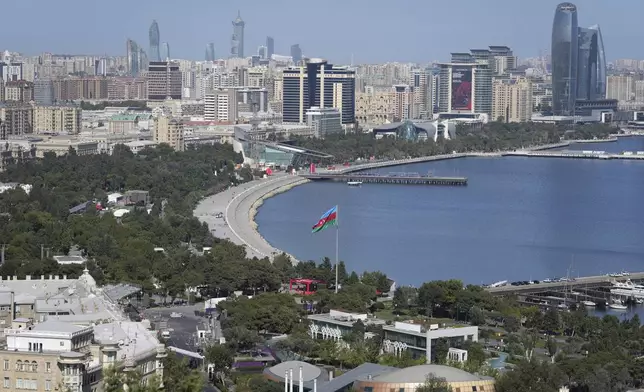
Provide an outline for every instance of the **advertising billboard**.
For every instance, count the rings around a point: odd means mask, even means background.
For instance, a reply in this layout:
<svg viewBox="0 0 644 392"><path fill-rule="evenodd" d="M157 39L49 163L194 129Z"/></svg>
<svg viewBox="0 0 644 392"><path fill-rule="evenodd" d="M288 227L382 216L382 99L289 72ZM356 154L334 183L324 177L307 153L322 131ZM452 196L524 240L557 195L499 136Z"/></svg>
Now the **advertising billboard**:
<svg viewBox="0 0 644 392"><path fill-rule="evenodd" d="M452 90L451 111L472 111L472 67L453 67L452 72Z"/></svg>

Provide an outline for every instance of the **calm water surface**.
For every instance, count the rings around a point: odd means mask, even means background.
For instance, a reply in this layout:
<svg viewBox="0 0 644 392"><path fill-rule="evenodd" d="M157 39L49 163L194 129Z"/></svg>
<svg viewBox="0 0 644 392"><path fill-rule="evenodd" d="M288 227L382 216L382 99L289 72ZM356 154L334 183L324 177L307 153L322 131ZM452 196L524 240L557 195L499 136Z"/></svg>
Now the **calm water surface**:
<svg viewBox="0 0 644 392"><path fill-rule="evenodd" d="M417 285L427 280L457 278L475 284L506 280L523 280L565 276L571 267L571 277L622 271L644 271L644 161L615 161L508 157L504 158L470 158L385 168L379 172L413 172L443 176L458 175L470 178L467 187L410 186L366 184L360 187L350 187L343 183L309 183L265 201L256 217L260 232L271 244L304 260L319 260L325 256L335 259L335 229L311 235L311 227L329 207L339 205L339 255L353 271L381 270L400 283ZM615 152L628 151L644 151L644 137L621 138L618 142L571 146L571 149Z"/></svg>

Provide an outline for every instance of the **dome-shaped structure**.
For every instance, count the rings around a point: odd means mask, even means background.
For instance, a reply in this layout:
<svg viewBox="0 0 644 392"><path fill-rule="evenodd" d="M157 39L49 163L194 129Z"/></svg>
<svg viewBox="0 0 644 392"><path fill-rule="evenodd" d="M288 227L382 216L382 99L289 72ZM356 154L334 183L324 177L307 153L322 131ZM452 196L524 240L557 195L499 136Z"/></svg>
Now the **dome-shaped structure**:
<svg viewBox="0 0 644 392"><path fill-rule="evenodd" d="M95 292L97 288L97 284L94 278L89 274L89 269L88 271L87 267L83 270L83 274L78 278L78 282L82 284L90 293L94 293Z"/></svg>

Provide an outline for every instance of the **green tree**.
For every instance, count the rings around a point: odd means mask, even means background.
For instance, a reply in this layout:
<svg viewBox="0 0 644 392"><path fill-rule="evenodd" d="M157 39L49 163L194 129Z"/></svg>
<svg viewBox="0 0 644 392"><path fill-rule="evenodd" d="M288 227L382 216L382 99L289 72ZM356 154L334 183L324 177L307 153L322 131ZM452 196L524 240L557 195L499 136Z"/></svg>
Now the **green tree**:
<svg viewBox="0 0 644 392"><path fill-rule="evenodd" d="M439 377L432 373L427 375L424 383L416 388L416 392L452 392L453 390L445 378Z"/></svg>
<svg viewBox="0 0 644 392"><path fill-rule="evenodd" d="M445 364L447 361L447 356L450 348L449 341L445 338L436 339L431 351L432 355L432 361L439 364Z"/></svg>
<svg viewBox="0 0 644 392"><path fill-rule="evenodd" d="M204 386L204 380L202 374L198 371L189 368L187 361L179 359L175 353L169 352L167 356L163 360L163 387L165 391L172 392L191 392L202 391Z"/></svg>
<svg viewBox="0 0 644 392"><path fill-rule="evenodd" d="M208 364L214 367L216 377L217 377L223 386L225 376L228 375L231 370L234 360L234 354L227 346L221 345L210 345L205 352L205 358Z"/></svg>

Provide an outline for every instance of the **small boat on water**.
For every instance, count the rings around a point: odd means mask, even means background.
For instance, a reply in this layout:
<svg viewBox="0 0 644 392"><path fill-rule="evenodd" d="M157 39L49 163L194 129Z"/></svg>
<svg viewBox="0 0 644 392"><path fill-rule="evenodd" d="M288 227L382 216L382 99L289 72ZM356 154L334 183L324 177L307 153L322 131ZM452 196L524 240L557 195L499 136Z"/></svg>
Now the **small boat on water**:
<svg viewBox="0 0 644 392"><path fill-rule="evenodd" d="M360 181L349 181L348 180L347 185L352 186L358 186L362 185L362 182Z"/></svg>
<svg viewBox="0 0 644 392"><path fill-rule="evenodd" d="M628 309L627 305L624 305L622 301L618 299L612 299L611 303L609 304L609 308L617 310L624 310Z"/></svg>
<svg viewBox="0 0 644 392"><path fill-rule="evenodd" d="M595 307L596 305L597 304L591 301L582 301L582 304L587 307Z"/></svg>

